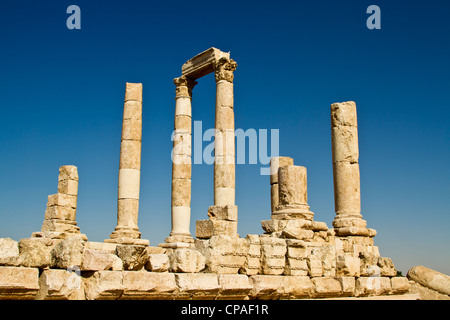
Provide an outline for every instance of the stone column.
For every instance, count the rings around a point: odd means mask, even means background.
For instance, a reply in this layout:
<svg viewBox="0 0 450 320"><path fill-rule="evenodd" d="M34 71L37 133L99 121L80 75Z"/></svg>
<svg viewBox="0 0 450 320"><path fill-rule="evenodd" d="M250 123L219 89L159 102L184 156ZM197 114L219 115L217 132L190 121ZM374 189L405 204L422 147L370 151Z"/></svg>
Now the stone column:
<svg viewBox="0 0 450 320"><path fill-rule="evenodd" d="M313 212L309 211L310 208L307 203L307 172L306 167L290 165L280 166L278 170L278 205L275 206L275 210L272 214L272 219L296 219L313 220Z"/></svg>
<svg viewBox="0 0 450 320"><path fill-rule="evenodd" d="M65 238L76 235L80 236L83 240L87 240L86 235L80 233L80 229L77 225L76 218L78 187L78 182L79 180L77 166L67 165L59 167L58 188L58 193L48 196L47 208L45 214L45 218L40 232L34 232L31 237L61 238Z"/></svg>
<svg viewBox="0 0 450 320"><path fill-rule="evenodd" d="M232 59L222 58L215 64L216 96L215 121L215 150L214 173L214 206L235 206L235 141L234 110L233 81L234 76L233 72L236 70L237 64Z"/></svg>
<svg viewBox="0 0 450 320"><path fill-rule="evenodd" d="M113 243L143 245L149 245L149 241L141 238L138 226L139 195L140 187L141 148L142 132L142 83L127 83L126 87L123 118L120 159L118 185L118 199L117 226L110 236L111 239L106 239L105 242Z"/></svg>
<svg viewBox="0 0 450 320"><path fill-rule="evenodd" d="M287 157L273 157L270 161L270 174L271 196L271 213L275 212L278 205L279 204L278 173L279 168L285 166L290 165L294 165L293 158Z"/></svg>
<svg viewBox="0 0 450 320"><path fill-rule="evenodd" d="M335 209L336 215L333 224L337 236L368 236L372 237L376 234L375 230L366 228L367 224L362 218L361 211L360 186L360 173L358 161L359 155L358 142L356 103L352 101L347 102L335 103L331 105L332 152L334 185Z"/></svg>
<svg viewBox="0 0 450 320"><path fill-rule="evenodd" d="M173 79L176 86L176 98L174 131L172 139L173 140L172 161L172 188L171 205L172 229L169 237L165 239L165 243L161 244L162 247L185 247L194 242L190 232L190 223L191 209L190 205L191 199L191 166L192 162L191 157L192 153L191 149L192 133L191 105L192 91L197 82L184 76Z"/></svg>

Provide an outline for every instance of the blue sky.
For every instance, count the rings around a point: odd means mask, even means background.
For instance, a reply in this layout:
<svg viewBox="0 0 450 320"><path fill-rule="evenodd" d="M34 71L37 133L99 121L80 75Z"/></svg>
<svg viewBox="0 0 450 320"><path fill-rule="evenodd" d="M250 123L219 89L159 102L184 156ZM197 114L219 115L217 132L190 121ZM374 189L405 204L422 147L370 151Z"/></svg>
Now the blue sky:
<svg viewBox="0 0 450 320"><path fill-rule="evenodd" d="M421 264L450 275L450 169L449 92L450 52L448 15L449 1L226 1L73 1L3 1L0 11L0 90L1 98L0 137L0 237L25 238L41 228L48 195L57 192L58 168L62 165L77 165L80 177L77 220L82 232L92 241L104 241L116 226L116 202L124 90L126 82L143 82L143 135L139 229L152 246L161 243L170 231L171 152L174 109L174 78L180 76L182 64L196 54L212 46L228 52L238 65L235 75L235 128L280 129L280 155L293 157L296 165L306 166L308 171L308 201L317 221L325 221L330 228L334 215L333 183L331 155L330 103L356 100L358 113L362 202L362 213L369 226L378 230L375 242L383 256L391 257L399 270L404 273L413 266ZM270 219L270 188L268 176L259 175L261 164L236 167L236 203L239 208L239 235L262 234L260 221ZM213 204L213 166L193 165L191 233L195 234L195 221L207 218L207 207ZM202 122L204 130L214 126L215 83L212 74L201 79L194 90L193 120ZM77 4L81 10L81 31L66 28L67 6ZM381 30L368 30L366 8L374 3L381 8Z"/></svg>

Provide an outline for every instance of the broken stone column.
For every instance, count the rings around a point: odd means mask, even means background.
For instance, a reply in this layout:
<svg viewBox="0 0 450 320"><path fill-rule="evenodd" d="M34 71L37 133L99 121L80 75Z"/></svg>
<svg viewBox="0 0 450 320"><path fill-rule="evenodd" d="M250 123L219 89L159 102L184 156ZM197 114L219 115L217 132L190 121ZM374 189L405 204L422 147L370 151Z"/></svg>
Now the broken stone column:
<svg viewBox="0 0 450 320"><path fill-rule="evenodd" d="M270 173L271 195L271 212L273 213L276 209L279 203L279 199L278 178L278 172L279 168L285 166L290 165L294 165L293 158L287 157L273 157L270 161Z"/></svg>
<svg viewBox="0 0 450 320"><path fill-rule="evenodd" d="M278 172L278 205L275 206L275 210L272 214L272 217L276 219L298 219L313 220L313 212L309 211L309 207L307 203L307 178L306 167L289 165L279 167Z"/></svg>
<svg viewBox="0 0 450 320"><path fill-rule="evenodd" d="M123 119L121 144L118 185L117 226L110 236L111 239L106 239L105 242L113 243L143 245L149 245L149 240L139 239L142 237L137 224L138 220L140 181L141 151L142 129L142 83L127 83L126 86Z"/></svg>
<svg viewBox="0 0 450 320"><path fill-rule="evenodd" d="M77 225L76 218L78 187L78 179L79 181L77 166L67 165L59 167L58 188L58 193L48 196L47 208L45 214L45 218L40 232L36 232L32 234L32 237L37 238L42 237L60 239L66 238L72 235L79 235L83 240L87 240L86 235L80 233L80 229Z"/></svg>
<svg viewBox="0 0 450 320"><path fill-rule="evenodd" d="M361 210L360 187L360 173L358 161L359 155L358 142L356 103L351 101L340 103L335 103L331 105L332 156L333 162L334 188L335 206L336 216L333 222L335 228L336 236L368 236L373 237L377 232L373 229L368 229L366 221L362 219Z"/></svg>
<svg viewBox="0 0 450 320"><path fill-rule="evenodd" d="M176 96L175 119L173 139L172 164L172 196L171 201L172 229L169 237L165 239L165 243L159 245L165 247L180 248L190 246L194 241L190 233L190 223L191 209L190 205L191 199L191 166L192 162L191 157L191 140L192 123L191 116L191 109L192 89L198 83L185 76L173 79L176 86Z"/></svg>

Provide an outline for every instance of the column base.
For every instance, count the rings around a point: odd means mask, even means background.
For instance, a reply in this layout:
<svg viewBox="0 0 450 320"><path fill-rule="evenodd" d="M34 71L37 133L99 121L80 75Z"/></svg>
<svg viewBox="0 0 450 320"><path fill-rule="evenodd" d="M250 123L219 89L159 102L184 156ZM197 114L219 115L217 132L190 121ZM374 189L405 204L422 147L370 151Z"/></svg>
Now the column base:
<svg viewBox="0 0 450 320"><path fill-rule="evenodd" d="M81 238L82 240L87 241L88 239L86 235L84 234L79 233L59 232L47 231L41 232L43 231L39 232L33 232L31 236L33 238L41 238L60 239L77 238Z"/></svg>
<svg viewBox="0 0 450 320"><path fill-rule="evenodd" d="M194 238L189 234L190 235L180 234L172 234L166 238L164 243L159 244L158 246L164 248L193 248L194 246Z"/></svg>
<svg viewBox="0 0 450 320"><path fill-rule="evenodd" d="M119 238L109 239L105 239L104 242L107 243L121 244L128 245L136 245L149 246L150 244L149 240L143 239L136 239L125 237L121 237Z"/></svg>
<svg viewBox="0 0 450 320"><path fill-rule="evenodd" d="M150 244L149 240L144 239L140 239L141 235L137 228L121 227L116 227L114 231L110 234L110 239L105 239L104 242L107 243L125 244L136 245L142 245L147 246Z"/></svg>
<svg viewBox="0 0 450 320"><path fill-rule="evenodd" d="M272 212L271 218L274 219L284 220L301 219L308 220L312 221L313 219L314 213L309 210L311 208L307 205L276 205L276 211Z"/></svg>
<svg viewBox="0 0 450 320"><path fill-rule="evenodd" d="M356 227L342 227L340 228L334 228L335 235L338 236L357 236L368 237L372 238L376 236L377 232L375 229Z"/></svg>

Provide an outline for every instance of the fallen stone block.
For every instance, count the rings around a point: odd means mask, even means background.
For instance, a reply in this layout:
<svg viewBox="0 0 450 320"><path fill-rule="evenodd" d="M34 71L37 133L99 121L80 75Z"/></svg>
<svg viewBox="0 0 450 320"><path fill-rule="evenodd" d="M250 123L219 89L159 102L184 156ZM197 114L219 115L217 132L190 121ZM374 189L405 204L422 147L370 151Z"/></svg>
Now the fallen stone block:
<svg viewBox="0 0 450 320"><path fill-rule="evenodd" d="M110 270L114 270L118 271L122 270L123 265L122 261L119 257L114 254L108 252L97 250L87 249L85 248L83 252L81 265L80 269L84 271L91 271Z"/></svg>
<svg viewBox="0 0 450 320"><path fill-rule="evenodd" d="M147 262L149 258L145 246L133 245L117 245L116 250L117 256L122 260L123 264L123 270L131 270L135 271L143 269Z"/></svg>
<svg viewBox="0 0 450 320"><path fill-rule="evenodd" d="M157 253L153 254L149 254L149 259L145 267L146 270L154 272L164 272L168 271L170 267L170 263L168 255L163 253Z"/></svg>
<svg viewBox="0 0 450 320"><path fill-rule="evenodd" d="M195 273L199 272L205 268L205 264L206 260L202 253L195 249L179 248L180 249L175 249L169 254L170 266L170 271L173 272Z"/></svg>
<svg viewBox="0 0 450 320"><path fill-rule="evenodd" d="M410 285L407 277L392 277L391 280L391 285L392 293L395 294L399 294L404 293L409 291Z"/></svg>
<svg viewBox="0 0 450 320"><path fill-rule="evenodd" d="M29 300L34 298L39 289L39 269L37 268L18 267L6 266L0 266L0 300Z"/></svg>
<svg viewBox="0 0 450 320"><path fill-rule="evenodd" d="M19 240L19 252L18 265L26 267L35 267L39 268L52 267L53 264L52 259L52 250L61 240L52 239L44 238L27 238Z"/></svg>
<svg viewBox="0 0 450 320"><path fill-rule="evenodd" d="M337 255L336 258L336 274L340 276L360 277L360 260L359 258L347 255Z"/></svg>
<svg viewBox="0 0 450 320"><path fill-rule="evenodd" d="M54 247L51 252L52 258L52 266L56 268L67 269L76 266L80 267L82 263L83 257L84 245L84 241L80 238L76 237L62 240L57 244Z"/></svg>
<svg viewBox="0 0 450 320"><path fill-rule="evenodd" d="M383 276L393 277L396 276L397 272L393 263L391 259L389 258L384 257L380 257L377 264L380 269L380 275Z"/></svg>

